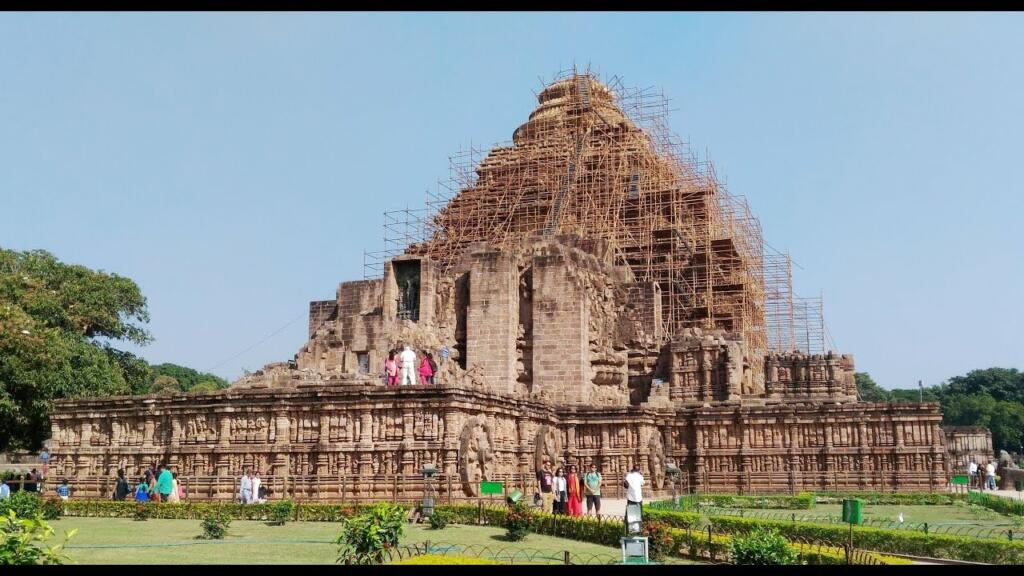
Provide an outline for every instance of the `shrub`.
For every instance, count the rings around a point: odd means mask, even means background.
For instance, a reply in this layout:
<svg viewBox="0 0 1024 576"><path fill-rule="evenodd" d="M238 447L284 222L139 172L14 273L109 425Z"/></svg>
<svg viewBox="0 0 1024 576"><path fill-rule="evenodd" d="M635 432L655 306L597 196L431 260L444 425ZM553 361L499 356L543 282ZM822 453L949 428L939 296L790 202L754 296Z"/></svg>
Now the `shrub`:
<svg viewBox="0 0 1024 576"><path fill-rule="evenodd" d="M733 538L730 548L732 563L742 565L788 565L797 564L798 554L778 532L769 528L758 527L746 534L737 536Z"/></svg>
<svg viewBox="0 0 1024 576"><path fill-rule="evenodd" d="M63 513L63 500L59 498L49 498L42 500L39 510L40 514L44 520L52 520L59 519Z"/></svg>
<svg viewBox="0 0 1024 576"><path fill-rule="evenodd" d="M454 515L451 511L441 508L435 508L429 518L429 524L432 529L440 530L445 528L450 522L451 524Z"/></svg>
<svg viewBox="0 0 1024 576"><path fill-rule="evenodd" d="M284 525L293 515L295 507L293 502L289 500L283 500L269 505L269 524L276 525Z"/></svg>
<svg viewBox="0 0 1024 576"><path fill-rule="evenodd" d="M644 518L662 522L671 527L683 529L691 529L701 524L701 514L694 512L685 512L645 507L643 511Z"/></svg>
<svg viewBox="0 0 1024 576"><path fill-rule="evenodd" d="M642 534L648 538L648 555L650 560L659 561L667 557L676 553L678 548L668 526L662 523L655 521L646 521L643 523Z"/></svg>
<svg viewBox="0 0 1024 576"><path fill-rule="evenodd" d="M146 521L152 514L152 509L148 504L139 502L135 504L134 512L132 517L136 521Z"/></svg>
<svg viewBox="0 0 1024 576"><path fill-rule="evenodd" d="M9 498L0 501L0 513L7 517L8 511L14 511L17 517L24 519L34 517L41 514L42 499L38 493L34 492L27 492L22 490L11 494Z"/></svg>
<svg viewBox="0 0 1024 576"><path fill-rule="evenodd" d="M201 525L203 530L203 534L196 538L212 540L219 540L224 538L227 532L231 522L230 516L222 511L216 510L211 510L203 519Z"/></svg>
<svg viewBox="0 0 1024 576"><path fill-rule="evenodd" d="M395 565L499 565L503 563L491 559L452 555L423 554L389 563Z"/></svg>
<svg viewBox="0 0 1024 576"><path fill-rule="evenodd" d="M530 511L524 503L520 501L509 506L505 517L506 537L509 541L521 541L528 535L531 526L532 520Z"/></svg>
<svg viewBox="0 0 1024 576"><path fill-rule="evenodd" d="M337 563L352 564L377 564L382 561L383 551L396 545L402 533L406 512L405 508L387 503L380 503L373 507L369 513L344 520L341 532L335 542L340 545Z"/></svg>
<svg viewBox="0 0 1024 576"><path fill-rule="evenodd" d="M0 565L50 565L61 564L68 559L62 552L63 548L77 530L66 532L63 543L54 546L46 547L35 544L44 542L55 532L39 515L26 519L19 519L14 510L9 510L0 525Z"/></svg>

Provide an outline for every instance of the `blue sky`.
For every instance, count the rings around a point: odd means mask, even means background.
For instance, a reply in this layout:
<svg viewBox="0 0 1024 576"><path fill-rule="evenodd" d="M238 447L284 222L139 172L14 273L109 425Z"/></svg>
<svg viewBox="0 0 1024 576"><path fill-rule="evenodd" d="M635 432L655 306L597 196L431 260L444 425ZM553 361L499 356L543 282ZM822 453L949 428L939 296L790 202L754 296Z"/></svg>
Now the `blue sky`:
<svg viewBox="0 0 1024 576"><path fill-rule="evenodd" d="M291 357L305 342L308 301L333 297L338 281L362 278L362 251L381 249L383 210L421 205L424 191L447 174L447 156L467 145L505 141L533 108L542 79L574 64L623 77L626 84L661 87L673 102L672 128L703 156L707 151L732 192L747 196L771 245L793 253L797 293L824 294L826 319L836 344L886 388L933 384L971 369L997 365L1024 368L1022 287L1024 272L1022 145L1024 133L1024 18L1021 14L600 13L416 14L16 14L0 14L0 247L49 250L62 259L132 277L148 297L154 343L140 351L150 362L173 362L235 378L243 371Z"/></svg>

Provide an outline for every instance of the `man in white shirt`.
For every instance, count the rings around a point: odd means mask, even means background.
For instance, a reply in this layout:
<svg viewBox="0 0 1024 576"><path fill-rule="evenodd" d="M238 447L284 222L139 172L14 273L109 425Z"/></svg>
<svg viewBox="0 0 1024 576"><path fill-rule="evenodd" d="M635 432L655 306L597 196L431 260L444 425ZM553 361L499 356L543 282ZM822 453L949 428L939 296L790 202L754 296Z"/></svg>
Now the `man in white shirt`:
<svg viewBox="0 0 1024 576"><path fill-rule="evenodd" d="M969 486L974 486L978 483L976 481L976 477L978 470L978 466L976 462L972 459L968 465Z"/></svg>
<svg viewBox="0 0 1024 576"><path fill-rule="evenodd" d="M416 354L407 344L400 356L402 366L401 385L407 385L406 382L408 379L408 385L416 385L415 368Z"/></svg>
<svg viewBox="0 0 1024 576"><path fill-rule="evenodd" d="M240 479L240 486L239 495L241 503L246 504L251 502L252 498L252 480L250 476L250 472L247 468Z"/></svg>
<svg viewBox="0 0 1024 576"><path fill-rule="evenodd" d="M996 490L995 475L996 467L991 461L986 464L986 480L989 490Z"/></svg>
<svg viewBox="0 0 1024 576"><path fill-rule="evenodd" d="M634 466L631 472L626 475L624 484L627 489L626 498L627 504L642 504L642 488L645 483L644 479L639 470L639 466Z"/></svg>

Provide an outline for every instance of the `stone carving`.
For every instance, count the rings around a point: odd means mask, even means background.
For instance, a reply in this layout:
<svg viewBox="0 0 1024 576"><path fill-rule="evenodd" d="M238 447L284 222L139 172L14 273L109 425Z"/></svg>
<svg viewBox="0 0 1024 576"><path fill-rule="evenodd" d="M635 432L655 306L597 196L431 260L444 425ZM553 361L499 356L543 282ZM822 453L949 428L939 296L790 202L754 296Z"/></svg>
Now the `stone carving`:
<svg viewBox="0 0 1024 576"><path fill-rule="evenodd" d="M998 462L998 467L1004 469L1017 469L1017 465L1014 461L1011 455L1005 450L1000 450Z"/></svg>
<svg viewBox="0 0 1024 576"><path fill-rule="evenodd" d="M534 471L540 470L545 462L549 462L552 467L552 471L562 464L563 459L562 454L561 435L557 429L546 424L539 427L535 437L534 464Z"/></svg>
<svg viewBox="0 0 1024 576"><path fill-rule="evenodd" d="M495 455L492 447L494 435L490 426L483 417L477 416L466 422L460 435L460 476L464 492L468 496L478 496L480 482L488 480L493 474L492 465Z"/></svg>
<svg viewBox="0 0 1024 576"><path fill-rule="evenodd" d="M647 473L654 490L660 490L664 487L666 459L661 431L655 430L648 443Z"/></svg>

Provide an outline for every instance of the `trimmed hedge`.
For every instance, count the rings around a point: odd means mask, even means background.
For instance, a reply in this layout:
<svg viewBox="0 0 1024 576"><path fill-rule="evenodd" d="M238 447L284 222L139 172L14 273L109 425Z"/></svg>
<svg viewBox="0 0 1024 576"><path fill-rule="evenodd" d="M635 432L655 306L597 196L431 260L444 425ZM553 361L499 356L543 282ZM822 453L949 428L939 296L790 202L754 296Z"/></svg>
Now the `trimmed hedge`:
<svg viewBox="0 0 1024 576"><path fill-rule="evenodd" d="M1011 515L1024 516L1024 501L1010 499L991 495L979 492L969 492L966 499L969 503L978 505L1006 515Z"/></svg>
<svg viewBox="0 0 1024 576"><path fill-rule="evenodd" d="M862 499L866 505L952 505L965 500L965 495L955 493L921 492L887 493L883 492L825 492L817 494L817 503L840 504L843 499Z"/></svg>
<svg viewBox="0 0 1024 576"><path fill-rule="evenodd" d="M644 516L671 526L668 530L673 542L669 555L701 560L728 562L732 539L729 535L713 534L709 537L706 530L697 530L700 516L695 513L645 509ZM575 517L534 512L531 531L535 533L589 542L595 544L618 547L623 533L623 525L613 521L601 521L587 517ZM452 513L453 523L476 525L480 517L485 525L504 526L505 508L479 507L470 505L438 506ZM808 563L825 564L846 564L845 551L841 548L815 547L813 551L801 551L801 555ZM907 560L868 553L881 564L908 564Z"/></svg>
<svg viewBox="0 0 1024 576"><path fill-rule="evenodd" d="M700 506L712 506L722 508L747 508L801 510L812 509L816 503L815 493L802 492L795 496L778 495L752 496L705 494L693 494L679 497L678 506L670 500L662 500L651 503L648 508L655 510L691 511Z"/></svg>
<svg viewBox="0 0 1024 576"><path fill-rule="evenodd" d="M1024 542L1010 542L992 539L981 539L920 533L901 530L860 527L853 530L853 545L858 548L881 552L1002 564L1018 564L1024 562ZM787 538L816 540L840 546L849 539L849 530L847 526L741 518L737 517L713 516L708 519L713 530L727 534L748 532L757 526L774 527Z"/></svg>
<svg viewBox="0 0 1024 576"><path fill-rule="evenodd" d="M278 519L275 513L280 513L282 502L275 502L264 504L251 504L196 502L185 502L181 503L152 503L142 504L146 507L148 519L183 519L202 520L209 512L216 511L224 514L233 520L274 521ZM63 511L65 516L132 518L135 514L137 504L133 501L75 500L70 500L63 503ZM364 504L353 505L341 504L300 504L294 504L290 520L297 521L335 522L367 512L373 506Z"/></svg>

